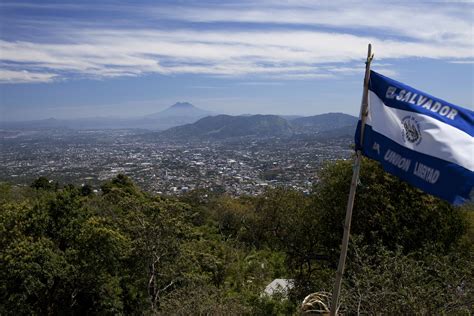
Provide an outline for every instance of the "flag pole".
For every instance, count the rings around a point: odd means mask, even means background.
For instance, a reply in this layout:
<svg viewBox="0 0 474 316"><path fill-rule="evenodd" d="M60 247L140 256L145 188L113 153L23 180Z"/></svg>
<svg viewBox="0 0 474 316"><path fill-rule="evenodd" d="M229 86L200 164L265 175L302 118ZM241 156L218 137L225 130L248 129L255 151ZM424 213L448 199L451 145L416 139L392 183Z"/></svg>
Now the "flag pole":
<svg viewBox="0 0 474 316"><path fill-rule="evenodd" d="M342 278L344 270L348 247L352 214L356 190L360 170L361 158L361 152L359 148L355 154L352 180L348 200L344 227L344 231L339 262L336 274L336 278L333 290L330 314L331 316L335 316L337 312ZM361 124L360 133L361 131L361 144L363 141L365 124L368 112L368 90L370 74L370 65L373 57L371 44L368 44L368 52L366 62L363 93L360 112Z"/></svg>

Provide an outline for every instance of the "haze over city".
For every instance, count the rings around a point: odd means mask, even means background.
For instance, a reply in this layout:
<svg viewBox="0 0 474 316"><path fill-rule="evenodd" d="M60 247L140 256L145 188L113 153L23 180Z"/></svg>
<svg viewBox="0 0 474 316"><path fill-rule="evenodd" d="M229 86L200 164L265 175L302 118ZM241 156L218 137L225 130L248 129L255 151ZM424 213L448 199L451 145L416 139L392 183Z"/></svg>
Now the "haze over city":
<svg viewBox="0 0 474 316"><path fill-rule="evenodd" d="M368 1L225 1L140 1L43 1L3 1L0 5L1 28L0 33L0 121L107 116L127 117L144 115L162 110L179 101L186 101L213 113L311 115L329 112L341 112L358 115L367 45L373 43L375 57L372 69L463 107L473 108L473 2L435 1L408 2Z"/></svg>

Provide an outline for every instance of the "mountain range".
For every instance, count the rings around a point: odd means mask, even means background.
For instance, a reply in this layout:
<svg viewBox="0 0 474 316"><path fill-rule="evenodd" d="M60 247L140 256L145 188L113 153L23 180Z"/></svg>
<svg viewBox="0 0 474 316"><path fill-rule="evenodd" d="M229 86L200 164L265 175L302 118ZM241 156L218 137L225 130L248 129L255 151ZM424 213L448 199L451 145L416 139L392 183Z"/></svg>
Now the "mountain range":
<svg viewBox="0 0 474 316"><path fill-rule="evenodd" d="M163 138L177 140L210 139L222 139L238 137L280 137L296 135L318 135L323 134L328 137L353 136L358 119L353 116L341 113L328 113L319 115L286 119L280 116L274 115L249 115L237 116L223 115L211 116L201 119L194 123L175 127L168 129L157 134L158 137Z"/></svg>
<svg viewBox="0 0 474 316"><path fill-rule="evenodd" d="M296 132L307 133L316 133L328 131L349 126L355 126L358 120L356 117L342 113L327 113L313 116L301 117L290 120L292 126Z"/></svg>
<svg viewBox="0 0 474 316"><path fill-rule="evenodd" d="M201 109L187 102L178 102L170 107L162 111L145 116L145 119L154 122L156 128L163 129L167 129L172 127L186 124L195 122L199 119L212 115L217 115L215 113Z"/></svg>
<svg viewBox="0 0 474 316"><path fill-rule="evenodd" d="M288 136L293 133L292 129L288 121L281 117L274 115L262 115L240 116L218 115L203 118L194 123L175 127L158 134L162 137L177 139L200 139L205 138L220 139L233 137L252 136L266 137L269 136Z"/></svg>
<svg viewBox="0 0 474 316"><path fill-rule="evenodd" d="M217 115L212 112L201 109L187 102L179 102L162 111L133 119L110 118L97 118L66 120L51 119L22 122L0 122L0 128L40 129L55 128L86 129L128 129L135 128L159 131L151 134L159 138L185 141L195 139L222 139L240 137L282 137L296 135L319 135L323 134L332 137L353 135L357 121L356 117L341 113L328 113L319 115L302 117L298 116L258 115L242 115L238 116L224 115Z"/></svg>
<svg viewBox="0 0 474 316"><path fill-rule="evenodd" d="M40 129L45 128L60 128L83 129L137 129L164 130L172 127L195 122L201 118L211 115L215 115L215 113L201 109L187 102L178 102L162 111L139 117L131 118L105 117L82 118L74 119L59 119L51 118L42 120L26 121L0 121L0 128L19 128L26 129L36 128Z"/></svg>

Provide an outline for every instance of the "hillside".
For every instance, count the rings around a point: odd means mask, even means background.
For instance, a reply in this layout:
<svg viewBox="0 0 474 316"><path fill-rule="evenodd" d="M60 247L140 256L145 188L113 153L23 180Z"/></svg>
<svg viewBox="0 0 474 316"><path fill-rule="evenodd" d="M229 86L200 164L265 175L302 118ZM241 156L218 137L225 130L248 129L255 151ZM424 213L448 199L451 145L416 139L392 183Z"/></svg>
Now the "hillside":
<svg viewBox="0 0 474 316"><path fill-rule="evenodd" d="M199 108L187 102L178 102L162 111L145 116L145 119L150 121L154 123L157 129L161 129L164 130L173 127L193 123L202 118L214 114L213 112L207 111Z"/></svg>
<svg viewBox="0 0 474 316"><path fill-rule="evenodd" d="M229 116L231 115L218 115L216 116L206 117L194 123L176 127L167 130L159 134L161 137L184 139L202 138L209 139L219 139L235 137L254 136L286 136L291 135L293 131L289 123L284 119L275 115Z"/></svg>
<svg viewBox="0 0 474 316"><path fill-rule="evenodd" d="M121 174L102 183L95 194L93 186L63 185L45 177L39 177L28 186L15 186L0 182L1 267L0 278L0 315L96 315L121 314L156 315L301 315L301 303L308 294L332 286L339 254L337 250L340 244L348 184L352 173L352 161L336 161L326 165L314 190L308 194L284 187L266 190L262 195L234 197L209 191L194 191L180 197L169 197L142 191L130 178ZM384 172L377 162L363 158L361 172L361 188L352 224L351 251L358 255L349 257L345 278L350 281L342 295L341 311L346 315L357 315L361 310L371 315L468 315L472 308L474 265L472 258L472 232L468 231L469 224L463 214L472 210L452 206L419 191ZM292 278L295 284L288 297L263 295L265 288L276 278ZM318 269L308 269L309 264Z"/></svg>
<svg viewBox="0 0 474 316"><path fill-rule="evenodd" d="M274 115L249 115L239 116L221 115L205 117L192 124L188 124L175 127L159 133L160 137L164 137L168 139L184 140L201 139L223 139L235 137L246 137L250 136L261 137L278 137L296 135L311 135L318 134L318 137L326 137L331 138L343 136L352 136L357 122L357 118L346 114L338 113L330 113L326 114L318 115L307 117L299 117L289 120L283 117Z"/></svg>
<svg viewBox="0 0 474 316"><path fill-rule="evenodd" d="M45 129L66 128L82 130L93 129L136 129L161 130L166 131L161 134L172 139L205 138L222 139L231 137L252 136L285 136L297 134L305 134L312 135L317 134L321 137L345 136L353 134L358 118L342 113L330 113L306 117L292 116L262 115L242 115L238 116L222 115L210 116L215 113L203 110L187 102L178 102L163 111L140 117L132 118L105 117L83 118L60 120L52 118L44 120L17 122L0 122L0 128L25 129Z"/></svg>
<svg viewBox="0 0 474 316"><path fill-rule="evenodd" d="M162 111L143 116L133 117L128 118L115 116L101 117L96 117L65 119L59 119L51 118L42 120L22 121L0 121L0 128L25 129L43 129L66 128L82 130L93 129L137 129L164 130L172 127L196 122L199 119L210 115L214 115L215 113L201 109L187 102L178 102Z"/></svg>
<svg viewBox="0 0 474 316"><path fill-rule="evenodd" d="M145 117L150 119L171 118L178 118L182 117L191 118L200 118L214 114L212 112L201 109L187 102L178 102L162 111L150 114Z"/></svg>
<svg viewBox="0 0 474 316"><path fill-rule="evenodd" d="M358 118L347 114L341 113L327 113L325 114L316 115L314 116L302 117L291 120L291 124L295 131L301 133L316 133L335 130L336 129L347 129L347 128L355 130L355 126L357 125Z"/></svg>

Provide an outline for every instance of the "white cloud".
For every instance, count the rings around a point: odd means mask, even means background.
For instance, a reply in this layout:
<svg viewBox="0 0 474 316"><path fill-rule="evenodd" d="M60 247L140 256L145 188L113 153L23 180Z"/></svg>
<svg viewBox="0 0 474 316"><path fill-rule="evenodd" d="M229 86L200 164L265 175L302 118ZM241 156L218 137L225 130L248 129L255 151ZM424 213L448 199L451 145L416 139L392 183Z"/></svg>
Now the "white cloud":
<svg viewBox="0 0 474 316"><path fill-rule="evenodd" d="M409 3L397 1L372 1L365 1L266 1L257 5L228 6L224 5L213 7L173 7L164 9L150 10L160 18L169 18L197 22L227 22L269 24L290 24L306 26L319 26L337 28L352 29L364 32L378 31L386 36L403 36L414 39L463 44L472 43L473 28L472 15L474 8L474 2L458 3L439 3L418 1Z"/></svg>
<svg viewBox="0 0 474 316"><path fill-rule="evenodd" d="M454 61L450 61L450 63L457 64L474 64L474 60L452 60Z"/></svg>
<svg viewBox="0 0 474 316"><path fill-rule="evenodd" d="M35 82L51 82L57 75L50 73L38 73L30 72L25 70L21 71L9 70L0 70L0 83L23 83L30 82L28 83Z"/></svg>
<svg viewBox="0 0 474 316"><path fill-rule="evenodd" d="M95 78L125 76L137 76L150 73L169 74L191 73L224 76L237 76L256 75L270 78L293 79L315 79L354 74L363 71L363 63L368 42L373 44L377 61L414 57L440 59L461 62L472 59L474 55L472 36L473 24L465 8L473 8L471 4L440 3L436 5L423 3L405 5L371 1L355 4L351 2L319 2L301 0L297 1L246 3L230 5L221 5L216 8L198 6L184 7L145 8L134 12L158 18L186 22L237 22L235 27L219 30L214 26L199 31L184 28L169 30L154 29L149 27L133 30L115 27L75 27L62 24L49 28L44 37L33 41L0 40L0 60L9 70L3 71L2 82L28 82L49 81L72 74ZM388 72L395 73L388 64L382 67ZM23 69L29 69L29 73L24 74Z"/></svg>

